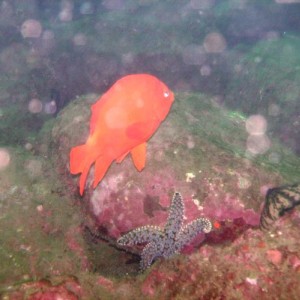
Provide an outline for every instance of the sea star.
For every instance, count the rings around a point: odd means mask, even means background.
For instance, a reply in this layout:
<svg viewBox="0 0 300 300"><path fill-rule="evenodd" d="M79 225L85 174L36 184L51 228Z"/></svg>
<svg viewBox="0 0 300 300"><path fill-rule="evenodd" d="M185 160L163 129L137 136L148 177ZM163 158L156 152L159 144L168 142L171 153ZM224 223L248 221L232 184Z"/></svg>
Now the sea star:
<svg viewBox="0 0 300 300"><path fill-rule="evenodd" d="M139 227L129 232L118 239L117 243L123 246L132 246L138 244L147 243L141 254L140 270L143 271L148 268L157 257L161 257L168 258L175 254L180 252L184 246L190 242L195 236L201 232L208 233L212 230L212 224L207 218L199 218L183 226L184 210L184 206L182 197L180 193L175 192L171 202L167 223L163 229L157 226L151 226L151 225Z"/></svg>

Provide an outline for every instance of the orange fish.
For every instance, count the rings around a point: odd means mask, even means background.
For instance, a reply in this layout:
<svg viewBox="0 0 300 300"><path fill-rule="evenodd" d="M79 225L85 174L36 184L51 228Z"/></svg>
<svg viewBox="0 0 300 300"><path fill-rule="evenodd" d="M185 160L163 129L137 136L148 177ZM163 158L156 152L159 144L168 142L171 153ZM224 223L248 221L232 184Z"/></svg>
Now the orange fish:
<svg viewBox="0 0 300 300"><path fill-rule="evenodd" d="M174 100L174 95L165 84L155 77L147 74L135 74L126 76L118 80L91 108L90 133L85 144L77 146L71 149L70 156L70 172L73 174L81 173L79 182L80 194L83 194L84 189L87 176L92 165L95 163L95 167L93 189L101 181L109 167L113 161L120 163L130 151L135 167L140 171L144 168L146 159L146 142L158 128L160 124L166 117Z"/></svg>

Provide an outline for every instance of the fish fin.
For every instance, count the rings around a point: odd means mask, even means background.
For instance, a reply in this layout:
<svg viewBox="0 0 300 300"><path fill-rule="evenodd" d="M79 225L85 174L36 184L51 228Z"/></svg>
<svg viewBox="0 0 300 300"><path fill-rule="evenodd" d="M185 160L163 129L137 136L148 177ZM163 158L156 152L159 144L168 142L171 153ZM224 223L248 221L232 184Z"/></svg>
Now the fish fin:
<svg viewBox="0 0 300 300"><path fill-rule="evenodd" d="M104 157L102 156L98 158L97 158L95 162L95 168L94 177L93 188L95 188L102 179L107 171L112 162L112 160L104 159Z"/></svg>
<svg viewBox="0 0 300 300"><path fill-rule="evenodd" d="M140 171L145 167L146 157L146 143L142 143L140 144L131 150L131 153L134 164L138 171Z"/></svg>
<svg viewBox="0 0 300 300"><path fill-rule="evenodd" d="M129 139L134 139L138 140L146 138L147 139L151 136L156 129L159 124L155 121L151 121L153 122L138 122L133 124L129 126L126 130L127 137L131 138Z"/></svg>
<svg viewBox="0 0 300 300"><path fill-rule="evenodd" d="M86 180L91 166L95 160L92 149L87 144L83 144L75 147L71 149L70 154L70 173L72 174L76 174L81 173L79 183L80 194L82 197L84 189Z"/></svg>
<svg viewBox="0 0 300 300"><path fill-rule="evenodd" d="M121 163L127 155L129 152L126 152L126 153L122 155L118 158L116 160L117 163Z"/></svg>
<svg viewBox="0 0 300 300"><path fill-rule="evenodd" d="M86 179L91 165L87 165L89 166L85 167L80 176L79 185L79 191L81 196L83 195Z"/></svg>
<svg viewBox="0 0 300 300"><path fill-rule="evenodd" d="M85 167L89 151L89 147L85 144L84 144L72 148L70 152L70 170L71 174L77 174L83 172L84 167Z"/></svg>

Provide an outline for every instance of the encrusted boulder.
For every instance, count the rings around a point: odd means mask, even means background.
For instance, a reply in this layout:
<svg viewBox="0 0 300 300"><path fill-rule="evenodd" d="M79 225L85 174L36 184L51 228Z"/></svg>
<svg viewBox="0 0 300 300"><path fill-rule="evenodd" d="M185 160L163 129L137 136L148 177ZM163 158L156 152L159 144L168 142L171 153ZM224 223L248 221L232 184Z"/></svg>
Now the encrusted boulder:
<svg viewBox="0 0 300 300"><path fill-rule="evenodd" d="M286 180L290 180L289 175L295 171L296 165L290 165L279 175L272 172L281 163L270 158L280 152L282 161L285 154L276 143L271 144L269 149L265 153L257 155L251 154L247 149L246 117L228 111L206 96L191 94L177 94L172 108L166 119L148 142L146 165L141 172L137 172L129 154L121 164L113 163L100 183L95 189L92 188L93 176L93 167L90 171L81 203L93 220L93 225L103 233L114 239L119 237L123 233L140 226L152 224L160 226L165 224L168 214L168 208L174 191L180 192L185 200L185 223L201 217L205 217L225 223L238 221L244 225L257 227L262 203L268 187L278 185ZM86 142L89 130L90 106L99 98L94 95L89 95L77 99L62 110L54 124L50 140L46 141L50 149L53 162L66 186L66 192L75 198L81 199L78 190L79 176L72 176L69 172L69 153L71 148Z"/></svg>

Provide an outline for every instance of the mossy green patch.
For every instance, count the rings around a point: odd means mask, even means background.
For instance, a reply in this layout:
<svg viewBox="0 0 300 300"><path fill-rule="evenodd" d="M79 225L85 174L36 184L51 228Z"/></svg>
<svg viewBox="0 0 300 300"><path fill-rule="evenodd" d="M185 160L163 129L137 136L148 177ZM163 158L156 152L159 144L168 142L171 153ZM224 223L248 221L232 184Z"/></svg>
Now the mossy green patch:
<svg viewBox="0 0 300 300"><path fill-rule="evenodd" d="M206 164L203 160L207 160L209 155L227 155L233 158L243 159L244 158L249 160L271 172L279 174L288 182L296 182L300 180L299 165L300 167L300 158L293 154L291 150L285 147L275 138L271 138L272 144L270 150L263 154L251 156L247 153L246 145L248 134L245 127L246 116L239 112L219 107L214 104L213 100L204 95L198 94L177 94L176 99L171 112L168 118L174 119L174 122L178 127L176 131L179 136L184 136L180 130L180 124L186 123L186 117L190 121L188 134L192 136L196 142L197 151L201 149L206 152L204 158L197 156L199 160L195 165L202 166ZM279 160L273 160L269 158L272 153L277 155ZM184 110L184 114L177 113ZM216 158L210 158L216 162Z"/></svg>
<svg viewBox="0 0 300 300"><path fill-rule="evenodd" d="M23 168L27 161L32 160L36 161L37 157L21 149L8 148L11 155L11 165L5 170L1 170L1 182L0 186L1 192L0 205L1 209L0 218L0 289L6 289L8 283L32 279L43 278L57 274L70 274L84 270L84 241L80 234L81 214L60 191L62 190L56 175L50 173L51 163L43 159L41 173L38 181L28 173L31 169Z"/></svg>
<svg viewBox="0 0 300 300"><path fill-rule="evenodd" d="M297 136L299 131L298 120L298 114L300 107L299 97L300 91L299 80L300 82L300 38L296 35L288 35L282 38L273 40L261 41L251 48L247 50L246 54L242 55L238 61L235 60L235 64L239 66L240 71L234 73L227 88L225 103L233 109L237 109L248 114L260 114L265 116L267 120L269 133L275 136L281 136L285 135L292 138Z"/></svg>

